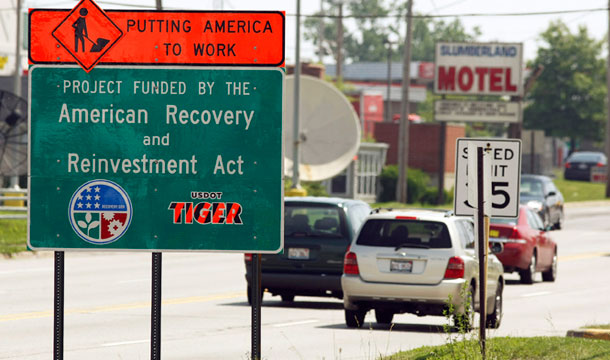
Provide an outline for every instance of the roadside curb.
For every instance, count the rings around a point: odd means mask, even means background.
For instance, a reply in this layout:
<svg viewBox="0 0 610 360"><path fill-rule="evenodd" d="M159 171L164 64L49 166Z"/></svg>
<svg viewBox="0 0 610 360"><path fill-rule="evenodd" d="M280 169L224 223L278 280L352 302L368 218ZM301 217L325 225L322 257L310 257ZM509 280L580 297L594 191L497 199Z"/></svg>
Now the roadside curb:
<svg viewBox="0 0 610 360"><path fill-rule="evenodd" d="M594 207L609 206L610 204L610 200L605 199L607 200L599 200L581 201L565 202L564 205L565 208L575 208L590 207Z"/></svg>
<svg viewBox="0 0 610 360"><path fill-rule="evenodd" d="M586 329L582 330L569 330L565 336L572 337L586 338L591 339L606 340L610 341L610 330L594 329Z"/></svg>

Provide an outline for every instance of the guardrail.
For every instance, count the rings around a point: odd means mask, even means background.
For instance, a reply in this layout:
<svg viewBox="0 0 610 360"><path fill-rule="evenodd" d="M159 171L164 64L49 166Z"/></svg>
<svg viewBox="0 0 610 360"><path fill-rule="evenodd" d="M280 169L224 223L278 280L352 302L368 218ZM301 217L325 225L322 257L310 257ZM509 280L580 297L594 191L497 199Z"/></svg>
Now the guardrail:
<svg viewBox="0 0 610 360"><path fill-rule="evenodd" d="M27 189L22 189L0 188L0 200L3 204L8 202L11 203L17 201L23 201L24 203L28 200L27 193ZM4 205L0 207L0 219L27 219L27 206L18 206ZM6 214L3 212L19 212L19 214ZM22 196L15 196L20 195Z"/></svg>

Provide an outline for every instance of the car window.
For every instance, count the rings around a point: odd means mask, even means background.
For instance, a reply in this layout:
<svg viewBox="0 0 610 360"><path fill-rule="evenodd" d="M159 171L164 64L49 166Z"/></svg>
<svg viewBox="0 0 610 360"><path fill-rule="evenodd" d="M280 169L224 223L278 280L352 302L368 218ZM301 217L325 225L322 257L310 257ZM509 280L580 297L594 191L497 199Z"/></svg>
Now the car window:
<svg viewBox="0 0 610 360"><path fill-rule="evenodd" d="M570 155L567 161L570 162L598 162L604 160L605 156L603 154L599 153L572 153L574 154Z"/></svg>
<svg viewBox="0 0 610 360"><path fill-rule="evenodd" d="M534 229L543 230L544 226L540 217L528 208L526 212L527 214L527 221L530 227Z"/></svg>
<svg viewBox="0 0 610 360"><path fill-rule="evenodd" d="M339 207L319 206L311 206L299 204L286 204L284 218L284 232L286 236L324 236L342 238L347 237L345 222L344 217L340 215L342 211Z"/></svg>
<svg viewBox="0 0 610 360"><path fill-rule="evenodd" d="M438 248L451 248L451 239L446 225L442 222L413 220L401 220L369 219L363 226L360 232L356 243L359 245L389 247L396 247L400 246L409 247Z"/></svg>
<svg viewBox="0 0 610 360"><path fill-rule="evenodd" d="M473 249L475 244L474 227L473 223L469 221L465 220L460 220L456 222L461 242L463 247L467 249Z"/></svg>
<svg viewBox="0 0 610 360"><path fill-rule="evenodd" d="M553 182L552 181L548 181L545 183L546 189L546 193L554 192L557 193L558 191L555 186Z"/></svg>
<svg viewBox="0 0 610 360"><path fill-rule="evenodd" d="M520 185L520 195L534 197L540 197L544 196L542 182L538 180L534 179L522 179Z"/></svg>
<svg viewBox="0 0 610 360"><path fill-rule="evenodd" d="M543 222L541 217L534 211L530 210L530 214L531 214L535 224L536 224L536 229L543 230L544 230L544 222Z"/></svg>

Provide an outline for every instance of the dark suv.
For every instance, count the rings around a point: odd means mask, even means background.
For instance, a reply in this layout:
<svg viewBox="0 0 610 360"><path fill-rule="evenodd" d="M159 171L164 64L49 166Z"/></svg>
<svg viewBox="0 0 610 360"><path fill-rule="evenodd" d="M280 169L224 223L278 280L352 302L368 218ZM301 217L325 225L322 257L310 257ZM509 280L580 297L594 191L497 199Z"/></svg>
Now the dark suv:
<svg viewBox="0 0 610 360"><path fill-rule="evenodd" d="M273 295L280 295L283 301L294 301L294 295L343 297L341 286L341 277L343 269L343 259L348 247L364 220L371 210L370 206L363 201L338 198L314 197L286 197L284 204L284 253L262 255L262 288ZM245 254L246 278L248 285L248 302L251 303L251 254Z"/></svg>

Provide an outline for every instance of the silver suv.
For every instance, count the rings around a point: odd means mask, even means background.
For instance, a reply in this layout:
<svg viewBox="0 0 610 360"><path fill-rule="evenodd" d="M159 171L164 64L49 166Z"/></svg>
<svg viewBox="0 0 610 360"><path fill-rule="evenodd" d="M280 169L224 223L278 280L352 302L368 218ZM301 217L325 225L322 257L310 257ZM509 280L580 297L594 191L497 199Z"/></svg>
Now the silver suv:
<svg viewBox="0 0 610 360"><path fill-rule="evenodd" d="M468 328L472 327L474 320L474 312L479 309L478 261L475 256L473 223L471 219L457 217L446 211L422 210L381 211L376 209L366 220L357 237L352 243L344 259L344 273L341 280L344 294L345 321L348 327L361 327L367 311L374 308L377 323L389 324L397 313L412 313L419 316L430 315L445 315L451 304L455 311L453 315L456 325L463 324ZM502 314L503 268L496 256L490 253L488 263L486 327L499 328Z"/></svg>

